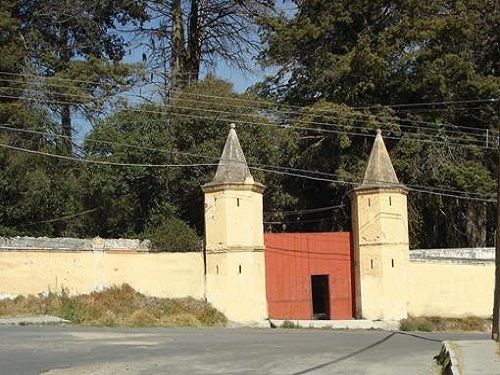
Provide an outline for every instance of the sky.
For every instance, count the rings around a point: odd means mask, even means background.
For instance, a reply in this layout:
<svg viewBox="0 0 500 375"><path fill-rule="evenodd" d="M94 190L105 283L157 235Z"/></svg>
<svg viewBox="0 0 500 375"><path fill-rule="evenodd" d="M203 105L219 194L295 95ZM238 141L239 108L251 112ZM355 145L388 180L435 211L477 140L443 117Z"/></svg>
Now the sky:
<svg viewBox="0 0 500 375"><path fill-rule="evenodd" d="M201 72L201 79L210 73L214 74L219 78L227 81L233 84L234 92L243 93L247 89L256 83L262 81L267 73L252 61L248 61L251 71L249 72L242 72L239 68L229 65L223 61L218 61L212 69L208 70L204 67ZM76 136L83 140L83 138L92 128L90 123L81 115L75 114L73 122L76 134ZM139 47L131 48L130 54L128 54L124 60L125 63L142 63L142 58L143 48ZM131 102L138 102L136 97L132 95L128 97Z"/></svg>
<svg viewBox="0 0 500 375"><path fill-rule="evenodd" d="M246 61L251 70L250 72L243 72L236 67L228 65L222 60L216 61L215 65L208 71L202 68L201 79L209 73L213 73L219 78L223 79L232 83L235 91L239 93L243 93L248 88L254 84L263 80L266 75L266 71L261 68L253 59L253 56L247 56ZM288 17L293 17L297 10L296 5L290 1L292 0L276 0L276 8L284 13ZM147 52L144 48L131 46L130 54L126 56L125 62L132 63L142 63L142 54Z"/></svg>
<svg viewBox="0 0 500 375"><path fill-rule="evenodd" d="M243 72L239 68L232 66L221 60L217 61L208 71L206 67L202 68L200 76L202 80L206 75L210 73L221 79L225 80L233 84L234 91L238 93L243 93L250 87L256 83L261 82L272 71L262 69L254 60L254 56L247 56L246 58L250 71ZM144 52L148 56L148 51L143 47L130 43L129 50L126 54L123 62L133 64L142 63L142 56ZM73 122L77 137L83 138L91 129L91 125L82 115L75 114ZM286 15L291 17L295 13L296 9L289 1L277 1L277 7L285 12ZM138 102L137 97L126 94L130 102ZM142 92L148 90L146 87ZM150 90L152 91L155 89L151 87ZM126 33L125 35L131 35Z"/></svg>

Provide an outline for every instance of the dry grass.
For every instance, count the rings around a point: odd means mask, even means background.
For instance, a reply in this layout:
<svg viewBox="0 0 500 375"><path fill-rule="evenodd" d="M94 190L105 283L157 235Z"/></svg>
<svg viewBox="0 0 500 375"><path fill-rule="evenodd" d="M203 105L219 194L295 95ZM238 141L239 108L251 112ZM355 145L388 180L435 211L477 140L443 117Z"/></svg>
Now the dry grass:
<svg viewBox="0 0 500 375"><path fill-rule="evenodd" d="M403 319L400 323L400 329L403 331L423 331L427 332L436 331L488 331L492 323L489 320L475 317L457 318L427 317L410 317L406 319Z"/></svg>
<svg viewBox="0 0 500 375"><path fill-rule="evenodd" d="M70 296L65 289L60 293L50 293L46 296L38 296L18 297L13 300L6 300L0 301L0 316L53 315L69 320L75 324L97 326L170 327L177 326L201 327L214 326L224 326L227 321L224 315L207 303L193 298L173 299L168 299L149 297L137 292L126 283L121 286L115 286L100 292L95 292L86 295Z"/></svg>

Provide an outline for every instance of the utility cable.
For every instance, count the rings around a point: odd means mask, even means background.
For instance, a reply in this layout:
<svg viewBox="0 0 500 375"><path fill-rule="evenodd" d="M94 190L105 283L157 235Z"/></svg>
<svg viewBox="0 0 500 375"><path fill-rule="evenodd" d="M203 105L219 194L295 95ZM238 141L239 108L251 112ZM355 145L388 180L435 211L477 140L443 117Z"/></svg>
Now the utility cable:
<svg viewBox="0 0 500 375"><path fill-rule="evenodd" d="M463 126L447 123L441 123L408 119L409 118L398 118L400 122L407 123L418 124L420 125L411 125L401 124L397 122L380 121L376 120L357 119L354 117L374 117L378 115L374 114L361 113L343 114L333 110L321 109L315 108L314 112L333 113L328 117L333 117L340 120L347 119L347 120L368 123L374 123L386 125L396 125L401 128L415 129L419 131L431 131L438 132L437 126L446 129L447 133L471 136L471 131L478 132L486 132L486 129L479 128L475 127ZM198 97L244 100L248 100L246 99L210 95L206 95L199 93L191 93L179 90L180 96L172 97L173 100L192 102L196 103L219 104L218 102L209 101L208 99L202 100ZM55 95L82 98L89 101L99 101L104 102L108 99L85 95L66 93L55 93ZM281 114L287 114L300 115L301 113L296 111L282 110L270 108L252 108L258 110ZM352 128L352 126L346 125L334 124L322 122L302 121L304 123L310 123L323 124L329 126ZM38 92L31 89L26 89L18 87L2 86L1 88L10 90ZM47 83L46 85L68 88L67 85ZM1 81L20 83L25 83L22 81L8 80L0 78ZM230 105L232 107L248 109L248 106ZM182 96L195 96L197 99L190 99L182 98ZM467 129L468 131L452 130L446 128L460 129L459 128ZM474 134L475 136L486 137L486 135L480 134ZM267 107L274 105L270 102L268 102ZM306 107L298 107L302 109L310 109ZM74 104L85 104L80 102ZM190 107L188 109L199 109ZM43 84L38 82L34 84ZM79 87L73 86L77 89ZM491 130L492 134L495 132Z"/></svg>
<svg viewBox="0 0 500 375"><path fill-rule="evenodd" d="M331 129L315 128L290 125L280 125L262 122L237 120L233 118L219 118L218 116L217 120L222 121L239 123L247 125L248 124L266 126L281 129L294 129L302 131L311 131L323 133L342 134L373 138L375 136L371 134L365 134L357 132L347 131L340 131ZM207 119L213 119L213 117L206 116L195 114L190 114L171 112L131 108L124 108L120 110L143 113L162 114L168 114L178 116L182 116ZM431 139L411 138L411 140L418 142L422 142L440 144L451 146L472 147L476 147L482 149L489 149L490 147L471 144L467 144L456 142L435 141ZM11 98L15 99L39 102L44 102L43 100L36 98L0 95L0 98ZM54 104L77 105L81 105L81 103L51 100L50 103ZM390 139L399 140L403 139L402 137L384 136L385 139ZM243 116L242 114L230 112L221 112L239 116ZM217 113L222 111L207 110L205 111L215 112ZM447 137L451 140L456 138ZM187 109L192 110L192 108Z"/></svg>
<svg viewBox="0 0 500 375"><path fill-rule="evenodd" d="M0 143L0 147L12 150L28 153L40 155L48 156L65 160L78 162L81 163L86 163L104 165L118 166L125 167L134 167L157 168L164 168L187 167L194 167L217 166L219 163L207 163L185 164L148 164L126 163L112 162L99 160L87 159L82 159L74 157L50 153L34 150L27 149L5 144Z"/></svg>
<svg viewBox="0 0 500 375"><path fill-rule="evenodd" d="M432 124L434 127L418 125L407 125L392 121L385 121L362 119L357 119L354 117L362 115L358 113L348 114L341 114L337 113L328 116L338 120L346 120L361 123L375 124L383 126L394 125L403 129L410 129L418 131L429 131L439 133L439 129L436 126L446 126L438 123L424 122L426 124ZM321 125L339 128L362 130L366 128L359 125L346 125L329 122L323 122L299 119L297 122L303 124ZM189 106L189 107L170 104L169 108L173 109L205 111L228 114L236 114L232 111L224 111L213 109L208 109ZM56 93L62 97L72 97L81 98L87 101L98 101L104 103L107 99L85 95L66 93ZM460 136L487 138L486 134L472 134L464 131L444 129L448 134ZM192 102L198 104L202 103L216 106L220 103L196 99L176 98L172 100ZM257 110L281 114L289 114L300 115L296 112L262 108ZM35 90L14 87L0 86L0 89L4 89L17 91L39 93ZM254 113L245 113L235 112L239 114L260 118L264 116ZM486 129L466 127L478 132L486 132ZM421 133L420 136L432 137L436 135ZM232 104L231 108L239 108L248 109L248 107L242 106L233 106ZM413 120L405 119L398 119L402 122L413 122ZM71 102L75 105L83 105L86 103L80 102ZM370 117L374 117L377 115L371 114L363 114ZM479 139L475 142L483 143L484 139ZM42 102L51 102L52 100L43 99ZM458 138L450 138L453 140Z"/></svg>
<svg viewBox="0 0 500 375"><path fill-rule="evenodd" d="M344 205L338 205L334 206L322 207L310 209L295 210L287 211L265 211L262 213L267 214L280 214L285 216L289 215L304 214L314 213L319 212L332 210L337 209L344 207Z"/></svg>
<svg viewBox="0 0 500 375"><path fill-rule="evenodd" d="M490 98L488 99L478 99L470 100L450 101L413 103L380 105L367 107L350 107L353 109L363 109L374 108L379 109L385 107L405 107L428 105L449 105L456 104L479 103L492 103L499 100L494 98ZM203 96L213 98L223 99L265 104L268 106L273 104L263 100L257 100L242 98L238 98L223 96L209 95L198 93L192 93L185 91L176 91L174 90L170 93L179 93L182 95ZM84 83L98 85L111 85L108 83L93 81L76 80L56 77L48 77L50 79L59 81ZM4 72L0 72L0 74L15 76L21 76L36 77L46 79L47 77L17 73ZM442 124L445 126L449 126L457 128L466 128L472 130L482 130L478 128L462 126L451 124ZM426 124L425 123L433 125L435 123L406 119L401 119L401 121ZM325 109L315 109L315 111L322 112L330 112L337 113L336 111ZM303 109L306 107L287 105L286 108L292 108ZM67 85L59 85L52 83L45 84L48 85L67 87ZM358 116L370 116L371 114L358 114ZM18 83L29 84L29 83L22 81L17 81ZM113 84L113 86L119 86L124 84ZM38 82L31 82L35 84L42 84ZM4 79L0 79L0 81L7 81Z"/></svg>
<svg viewBox="0 0 500 375"><path fill-rule="evenodd" d="M64 216L57 218L52 219L32 222L21 224L17 224L16 226L24 227L25 226L29 226L47 223L51 223L65 220L85 215L89 213L94 212L102 208L98 207L96 208L86 210L73 214Z"/></svg>
<svg viewBox="0 0 500 375"><path fill-rule="evenodd" d="M180 152L170 150L138 146L127 143L106 141L94 139L88 139L88 141L102 143L124 147L136 148L145 150L185 155L195 157L209 159L220 163L220 158L197 154ZM335 177L335 174L320 171L272 165L254 163L248 165L250 169L260 170L260 168L270 168L283 170L290 172L308 173L328 177ZM4 130L50 136L55 136L70 139L71 137L64 135L40 132L34 130L13 128L2 125L0 125L0 130ZM447 192L468 194L486 197L490 197L493 195L488 195L470 192L466 192L446 187L434 187L432 188ZM427 189L430 187L427 186L411 184L405 186L418 189ZM321 181L341 182L339 180L327 179L319 179L315 178ZM368 182L389 184L385 181L370 180ZM228 163L243 163L243 162L232 160L227 160ZM389 183L399 186L399 183ZM211 164L215 166L219 164ZM354 181L352 184L356 184Z"/></svg>

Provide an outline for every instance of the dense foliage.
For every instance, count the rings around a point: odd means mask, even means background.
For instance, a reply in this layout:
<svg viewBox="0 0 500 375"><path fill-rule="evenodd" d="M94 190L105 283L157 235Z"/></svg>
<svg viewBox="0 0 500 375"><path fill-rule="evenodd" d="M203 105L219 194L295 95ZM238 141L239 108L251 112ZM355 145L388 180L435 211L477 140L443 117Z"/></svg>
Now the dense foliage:
<svg viewBox="0 0 500 375"><path fill-rule="evenodd" d="M495 190L498 104L485 100L500 97L498 32L500 17L497 3L489 0L392 1L302 0L281 2L276 9L274 1L91 1L0 1L0 235L151 237L159 249L182 250L197 248L203 234L203 198L200 186L212 178L231 122L236 122L238 135L255 178L267 186L264 199L266 229L276 231L350 230L349 190L362 179L375 129L381 127L400 180L412 188L409 199L411 247L491 246L494 222L492 196ZM275 73L244 94L236 94L230 84L209 75L200 81L200 70L204 65L213 70L221 60L245 68L252 57ZM138 40L144 49L142 65L124 63L124 58ZM82 115L91 126L82 142L76 136L75 123L82 124ZM337 208L318 212L288 212L330 206ZM452 101L457 104L416 105L420 103ZM282 5L293 11L279 11ZM412 103L410 107L393 104Z"/></svg>
<svg viewBox="0 0 500 375"><path fill-rule="evenodd" d="M279 67L278 73L259 87L262 93L295 105L309 106L296 121L300 125L304 118L318 122L349 126L338 128L341 135L324 135L301 142L296 158L302 166L325 162L331 165L327 168L340 180L352 174L359 179L369 149L361 137L355 135L375 126L382 127L400 179L407 184L446 188L440 191L448 194L456 190L488 195L494 192L494 152L482 148L486 143L486 130L496 135L498 119L495 103L410 107L393 107L388 115L384 106L397 103L446 102L498 98L500 94L498 34L495 30L500 20L497 3L488 0L466 1L386 1L311 0L294 2L298 9L293 17L272 17L262 20L264 40L267 48L261 57L266 64ZM435 247L444 246L480 246L485 244L487 230L492 233L493 221L487 210L493 205L449 197L414 192L410 196L410 226L413 246ZM346 191L346 186L309 184L308 189L302 191L310 206L320 196L337 202ZM360 108L361 114L330 103L337 103ZM324 114L323 107L330 108L330 118ZM347 212L336 221L347 221ZM356 128L350 124L359 121Z"/></svg>

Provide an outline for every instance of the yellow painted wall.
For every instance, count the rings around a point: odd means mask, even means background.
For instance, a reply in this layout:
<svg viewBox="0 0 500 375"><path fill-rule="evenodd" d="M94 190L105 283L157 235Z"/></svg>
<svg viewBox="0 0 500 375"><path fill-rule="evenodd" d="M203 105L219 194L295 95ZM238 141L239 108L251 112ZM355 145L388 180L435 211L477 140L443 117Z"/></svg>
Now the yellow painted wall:
<svg viewBox="0 0 500 375"><path fill-rule="evenodd" d="M124 253L92 251L77 252L33 251L0 251L0 292L14 295L21 294L26 295L49 291L60 291L62 287L67 288L74 294L86 293L113 285L127 283L137 290L148 295L160 297L186 297L203 298L205 290L203 257L201 253L146 253L130 252Z"/></svg>
<svg viewBox="0 0 500 375"><path fill-rule="evenodd" d="M268 318L267 308L263 228L262 185L251 183L223 185L205 190L205 217L207 274L206 279L207 300L227 316L231 320L243 322L259 322Z"/></svg>
<svg viewBox="0 0 500 375"><path fill-rule="evenodd" d="M207 299L212 305L225 314L229 320L244 322L258 322L268 319L265 277L265 260L263 251L241 251L239 252L226 252L207 254Z"/></svg>
<svg viewBox="0 0 500 375"><path fill-rule="evenodd" d="M236 248L241 247L257 249L263 249L264 247L262 216L262 194L251 190L251 185L240 184L241 189L227 189L208 192L205 193L205 214L206 246L207 250L220 250L234 247Z"/></svg>
<svg viewBox="0 0 500 375"><path fill-rule="evenodd" d="M352 203L352 224L354 244L356 285L356 316L367 319L398 320L407 317L408 293L407 285L408 279L409 246L406 190L395 188L368 188L361 190L356 190L351 193Z"/></svg>
<svg viewBox="0 0 500 375"><path fill-rule="evenodd" d="M494 262L482 264L474 264L435 262L417 262L411 261L409 267L409 302L408 313L412 316L466 317L468 316L491 317L493 309L494 269Z"/></svg>

